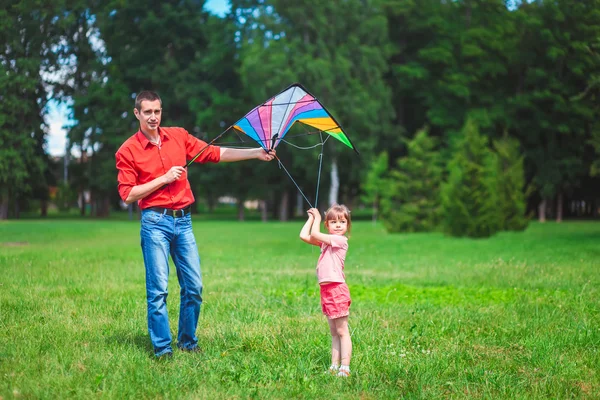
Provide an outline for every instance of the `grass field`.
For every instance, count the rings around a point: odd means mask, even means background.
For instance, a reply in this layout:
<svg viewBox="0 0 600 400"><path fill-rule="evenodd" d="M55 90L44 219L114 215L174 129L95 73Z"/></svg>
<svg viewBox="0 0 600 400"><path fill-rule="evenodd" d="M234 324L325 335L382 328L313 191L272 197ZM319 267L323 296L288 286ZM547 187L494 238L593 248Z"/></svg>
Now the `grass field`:
<svg viewBox="0 0 600 400"><path fill-rule="evenodd" d="M20 398L271 398L342 399L425 398L600 398L600 223L532 224L525 233L502 233L489 240L454 239L438 234L387 235L380 226L360 221L354 224L345 270L353 299L350 322L354 348L351 377L346 380L324 375L330 356L328 325L321 314L314 270L319 251L297 239L302 222L275 223L206 221L194 216L194 228L202 259L204 302L197 334L204 354L176 353L172 361L155 361L147 333L144 276L138 222L79 220L0 222L0 398ZM178 284L172 268L168 306L172 330L177 328Z"/></svg>

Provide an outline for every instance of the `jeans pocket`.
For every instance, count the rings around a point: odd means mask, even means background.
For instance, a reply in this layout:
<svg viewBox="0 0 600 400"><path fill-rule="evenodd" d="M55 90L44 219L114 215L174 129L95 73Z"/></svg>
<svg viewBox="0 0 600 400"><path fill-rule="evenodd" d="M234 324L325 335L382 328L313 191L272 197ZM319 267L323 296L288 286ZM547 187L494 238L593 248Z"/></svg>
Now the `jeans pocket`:
<svg viewBox="0 0 600 400"><path fill-rule="evenodd" d="M163 214L153 211L147 211L142 214L142 223L147 224L152 224L152 225L156 224L163 218Z"/></svg>

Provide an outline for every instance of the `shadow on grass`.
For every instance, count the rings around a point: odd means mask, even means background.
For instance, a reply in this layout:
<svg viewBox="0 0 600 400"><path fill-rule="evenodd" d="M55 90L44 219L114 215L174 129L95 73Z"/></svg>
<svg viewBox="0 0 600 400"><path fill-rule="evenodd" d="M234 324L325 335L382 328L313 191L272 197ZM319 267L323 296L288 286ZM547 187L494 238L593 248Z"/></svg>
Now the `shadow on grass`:
<svg viewBox="0 0 600 400"><path fill-rule="evenodd" d="M134 346L143 351L146 352L149 357L154 357L154 351L148 334L136 333L121 331L123 332L118 332L113 335L107 337L106 342L111 345L114 345L120 347L128 346L132 347Z"/></svg>

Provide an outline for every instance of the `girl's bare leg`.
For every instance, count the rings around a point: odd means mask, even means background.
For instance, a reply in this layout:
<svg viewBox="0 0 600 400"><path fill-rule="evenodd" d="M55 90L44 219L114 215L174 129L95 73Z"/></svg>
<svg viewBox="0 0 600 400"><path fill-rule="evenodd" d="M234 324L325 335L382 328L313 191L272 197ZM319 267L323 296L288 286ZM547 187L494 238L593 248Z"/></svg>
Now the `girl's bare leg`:
<svg viewBox="0 0 600 400"><path fill-rule="evenodd" d="M336 323L337 320L332 320L328 318L329 328L330 326L330 331L332 339L332 350L331 365L334 366L339 367L340 363L340 348L341 346L340 337L338 334Z"/></svg>
<svg viewBox="0 0 600 400"><path fill-rule="evenodd" d="M339 352L338 354L341 359L341 365L348 366L350 365L351 358L352 352L352 343L351 338L349 333L348 322L348 316L346 316L330 321L330 327L332 321L335 328L336 335L338 339L339 343ZM333 338L333 333L334 329L332 328L331 330Z"/></svg>

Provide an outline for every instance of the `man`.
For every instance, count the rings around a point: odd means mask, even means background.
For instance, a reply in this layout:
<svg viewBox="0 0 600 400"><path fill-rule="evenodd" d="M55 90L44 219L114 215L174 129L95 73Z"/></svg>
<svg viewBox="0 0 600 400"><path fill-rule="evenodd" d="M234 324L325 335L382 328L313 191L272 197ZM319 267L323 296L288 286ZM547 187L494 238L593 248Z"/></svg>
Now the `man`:
<svg viewBox="0 0 600 400"><path fill-rule="evenodd" d="M140 124L140 130L124 142L116 154L116 166L118 170L118 190L123 201L128 204L137 201L142 210L141 227L141 244L145 267L149 335L157 357L171 357L173 352L166 304L169 269L168 259L170 254L176 267L180 290L180 309L177 345L183 351L199 351L196 331L202 300L202 285L199 255L191 224L190 207L194 199L184 166L188 160L203 151L196 161L200 163L230 162L251 159L270 161L274 158L274 152L268 153L261 148L253 149L235 149L210 146L190 134L182 128L160 127L162 103L157 93L143 90L136 98L134 113Z"/></svg>

